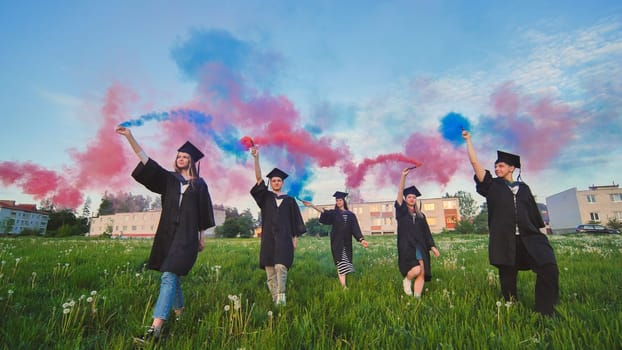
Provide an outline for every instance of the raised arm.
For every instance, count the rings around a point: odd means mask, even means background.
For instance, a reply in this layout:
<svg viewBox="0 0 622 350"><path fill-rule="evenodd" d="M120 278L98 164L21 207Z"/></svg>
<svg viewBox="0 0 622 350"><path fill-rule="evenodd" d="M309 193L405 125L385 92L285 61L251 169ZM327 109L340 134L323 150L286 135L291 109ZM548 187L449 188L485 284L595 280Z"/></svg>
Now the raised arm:
<svg viewBox="0 0 622 350"><path fill-rule="evenodd" d="M400 180L400 182L397 194L397 202L401 207L403 200L403 192L405 185L405 179L410 170L409 168L405 168L402 172Z"/></svg>
<svg viewBox="0 0 622 350"><path fill-rule="evenodd" d="M123 127L119 125L115 129L118 134L125 136L134 151L140 159L143 164L146 164L148 160L148 157L142 148L135 139L130 130L130 129Z"/></svg>
<svg viewBox="0 0 622 350"><path fill-rule="evenodd" d="M300 200L303 204L306 207L310 207L321 213L325 212L323 208L320 208L314 205L312 202L304 200Z"/></svg>
<svg viewBox="0 0 622 350"><path fill-rule="evenodd" d="M469 132L463 129L462 134L463 139L466 141L468 157L477 178L480 183L484 180L485 172L484 168L481 165L478 160L471 140L471 136Z"/></svg>
<svg viewBox="0 0 622 350"><path fill-rule="evenodd" d="M263 181L262 179L260 165L259 160L259 156L257 148L253 146L252 148L251 146L251 153L254 158L254 167L257 184L259 184Z"/></svg>

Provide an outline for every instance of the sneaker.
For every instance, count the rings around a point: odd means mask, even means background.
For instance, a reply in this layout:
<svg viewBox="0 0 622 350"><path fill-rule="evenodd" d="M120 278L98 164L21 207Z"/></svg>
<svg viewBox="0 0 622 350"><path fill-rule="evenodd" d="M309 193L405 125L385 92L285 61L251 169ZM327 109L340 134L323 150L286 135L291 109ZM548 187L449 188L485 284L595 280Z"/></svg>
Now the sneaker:
<svg viewBox="0 0 622 350"><path fill-rule="evenodd" d="M411 281L406 278L404 278L403 281L403 289L405 293L406 294L410 296L411 295L413 295L412 287L411 285Z"/></svg>
<svg viewBox="0 0 622 350"><path fill-rule="evenodd" d="M134 338L135 341L142 344L150 342L159 342L161 338L161 329L158 329L152 326L143 334L143 335L135 337Z"/></svg>

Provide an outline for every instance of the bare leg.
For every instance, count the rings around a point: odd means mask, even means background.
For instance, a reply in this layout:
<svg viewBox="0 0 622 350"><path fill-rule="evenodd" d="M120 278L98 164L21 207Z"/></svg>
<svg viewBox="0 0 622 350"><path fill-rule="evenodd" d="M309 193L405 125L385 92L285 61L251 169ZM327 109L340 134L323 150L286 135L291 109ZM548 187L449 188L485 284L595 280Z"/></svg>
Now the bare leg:
<svg viewBox="0 0 622 350"><path fill-rule="evenodd" d="M407 295L413 295L412 284L413 279L420 275L421 270L420 266L414 266L414 267L410 269L406 275L406 276L403 281L403 285L404 291Z"/></svg>
<svg viewBox="0 0 622 350"><path fill-rule="evenodd" d="M420 298L423 290L423 288L425 281L424 266L423 260L419 260L419 272L415 278L413 294L415 298Z"/></svg>
<svg viewBox="0 0 622 350"><path fill-rule="evenodd" d="M344 274L338 274L340 284L341 284L343 288L347 288L346 283L346 275Z"/></svg>

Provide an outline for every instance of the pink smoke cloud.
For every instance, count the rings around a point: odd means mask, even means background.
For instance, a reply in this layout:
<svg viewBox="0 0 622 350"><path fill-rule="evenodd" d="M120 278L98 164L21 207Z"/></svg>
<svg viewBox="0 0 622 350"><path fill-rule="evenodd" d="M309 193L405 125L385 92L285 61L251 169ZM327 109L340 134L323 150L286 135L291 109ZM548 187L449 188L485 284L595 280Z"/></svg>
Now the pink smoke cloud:
<svg viewBox="0 0 622 350"><path fill-rule="evenodd" d="M578 113L567 104L556 100L548 95L528 95L522 94L519 88L513 84L507 82L492 93L490 102L493 109L493 117L484 119L480 129L489 130L494 134L490 137L495 141L495 146L508 152L520 154L529 169L538 171L544 169L574 137L577 121L575 117Z"/></svg>

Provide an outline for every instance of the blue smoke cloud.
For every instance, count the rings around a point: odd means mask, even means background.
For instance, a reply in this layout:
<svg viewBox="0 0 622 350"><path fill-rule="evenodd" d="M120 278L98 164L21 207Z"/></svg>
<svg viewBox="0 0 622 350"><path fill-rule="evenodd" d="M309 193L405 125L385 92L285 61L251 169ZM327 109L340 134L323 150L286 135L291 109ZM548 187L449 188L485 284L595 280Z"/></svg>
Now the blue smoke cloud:
<svg viewBox="0 0 622 350"><path fill-rule="evenodd" d="M461 114L453 112L450 112L441 119L441 126L439 127L439 131L444 139L445 139L451 143L455 146L459 146L463 144L464 140L462 137L462 129L469 131L471 127L469 120Z"/></svg>

